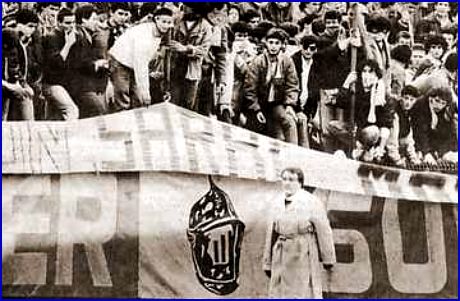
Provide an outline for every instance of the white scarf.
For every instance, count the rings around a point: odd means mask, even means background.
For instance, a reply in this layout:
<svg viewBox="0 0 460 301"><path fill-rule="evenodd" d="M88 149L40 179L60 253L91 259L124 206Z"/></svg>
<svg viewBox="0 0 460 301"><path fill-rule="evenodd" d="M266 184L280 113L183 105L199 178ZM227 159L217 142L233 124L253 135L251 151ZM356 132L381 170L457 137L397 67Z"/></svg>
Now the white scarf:
<svg viewBox="0 0 460 301"><path fill-rule="evenodd" d="M372 124L377 122L376 113L376 107L379 106L383 106L386 104L385 93L385 85L383 80L379 80L371 89L370 98L370 107L368 115L367 121Z"/></svg>

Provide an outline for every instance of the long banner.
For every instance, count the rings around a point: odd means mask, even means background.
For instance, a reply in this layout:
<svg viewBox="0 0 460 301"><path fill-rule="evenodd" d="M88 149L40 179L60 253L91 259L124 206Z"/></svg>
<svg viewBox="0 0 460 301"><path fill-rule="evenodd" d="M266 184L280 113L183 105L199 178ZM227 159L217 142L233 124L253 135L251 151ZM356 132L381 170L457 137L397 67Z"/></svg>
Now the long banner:
<svg viewBox="0 0 460 301"><path fill-rule="evenodd" d="M282 205L276 202L281 190L278 182L169 172L133 172L125 173L42 175L2 175L2 288L4 297L82 297L197 298L263 298L268 296L268 280L262 269L262 256L268 217ZM338 262L330 275L323 274L325 297L361 298L458 298L458 243L457 204L415 201L341 192L313 187L312 192L325 202L331 222ZM198 219L209 218L216 227L203 232L200 248L196 248L197 238L192 230ZM209 207L208 198L223 198L233 209L231 216L220 214L209 215L208 212L225 212ZM219 274L216 269L221 266L227 267Z"/></svg>
<svg viewBox="0 0 460 301"><path fill-rule="evenodd" d="M423 201L458 203L458 177L440 173L418 172L372 165L335 157L325 153L309 150L260 135L200 115L171 104L166 103L149 107L96 118L71 122L12 122L2 123L2 174L49 174L96 173L110 173L144 171L165 171L217 175L272 182L277 180L282 168L295 166L303 169L309 186L323 189L355 194Z"/></svg>

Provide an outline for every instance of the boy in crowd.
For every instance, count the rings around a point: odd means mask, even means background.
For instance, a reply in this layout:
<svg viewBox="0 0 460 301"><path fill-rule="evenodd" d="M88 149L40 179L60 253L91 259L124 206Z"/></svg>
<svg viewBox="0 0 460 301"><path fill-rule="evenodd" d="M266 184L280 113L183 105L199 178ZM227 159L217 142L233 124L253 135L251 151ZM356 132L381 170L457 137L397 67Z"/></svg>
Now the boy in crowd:
<svg viewBox="0 0 460 301"><path fill-rule="evenodd" d="M298 98L299 84L298 79L293 61L282 52L282 48L287 38L287 34L282 30L278 28L271 28L265 38L266 49L263 54L259 55L249 66L244 85L244 96L247 103L248 110L251 114L247 117L254 123L252 127L262 133L283 141L298 144L297 129L295 120L296 116L294 109L297 103Z"/></svg>
<svg viewBox="0 0 460 301"><path fill-rule="evenodd" d="M16 14L16 20L17 24L15 29L4 29L2 32L3 39L2 64L2 91L3 95L2 108L2 121L11 120L17 121L24 120L34 120L34 111L33 98L35 93L32 87L39 80L40 74L40 63L35 55L36 45L33 44L32 37L37 29L39 20L35 13L29 10L21 9Z"/></svg>
<svg viewBox="0 0 460 301"><path fill-rule="evenodd" d="M155 59L158 54L162 38L170 33L170 31L173 26L173 14L171 10L166 8L162 8L157 11L153 22L142 23L130 28L116 40L114 45L109 52L111 63L110 69L111 78L114 88L114 101L112 109L115 112L148 105L151 103L149 70L150 62Z"/></svg>

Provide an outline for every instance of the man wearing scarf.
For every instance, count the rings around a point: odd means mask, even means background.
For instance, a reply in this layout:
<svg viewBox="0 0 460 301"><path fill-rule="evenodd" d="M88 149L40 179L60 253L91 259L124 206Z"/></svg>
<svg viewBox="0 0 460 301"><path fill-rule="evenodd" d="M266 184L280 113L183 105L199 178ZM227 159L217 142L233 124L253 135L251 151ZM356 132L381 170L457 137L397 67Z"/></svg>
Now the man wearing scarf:
<svg viewBox="0 0 460 301"><path fill-rule="evenodd" d="M281 49L287 38L287 34L282 30L278 28L272 28L268 32L265 38L266 42L266 48L264 52L255 59L249 67L244 85L244 95L247 102L246 106L252 120L254 129L277 139L296 144L298 143L296 124L296 115L293 107L296 106L299 92L299 82L294 63L291 58L282 53Z"/></svg>

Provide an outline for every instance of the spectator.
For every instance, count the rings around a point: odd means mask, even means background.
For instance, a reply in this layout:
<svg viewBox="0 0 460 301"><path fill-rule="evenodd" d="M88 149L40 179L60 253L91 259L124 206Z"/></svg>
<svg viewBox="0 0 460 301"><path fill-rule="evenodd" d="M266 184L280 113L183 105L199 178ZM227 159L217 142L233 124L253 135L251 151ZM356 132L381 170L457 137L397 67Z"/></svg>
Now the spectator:
<svg viewBox="0 0 460 301"><path fill-rule="evenodd" d="M383 80L389 92L391 83L390 73L391 57L390 52L390 48L386 37L389 31L390 27L390 23L388 19L382 16L372 16L367 20L366 24L367 32L369 37L366 41L365 45L365 49L367 53L367 58L376 61L378 64L379 68L382 72Z"/></svg>
<svg viewBox="0 0 460 301"><path fill-rule="evenodd" d="M406 86L402 91L401 96L395 100L395 112L393 124L391 131L389 140L387 145L388 157L391 163L401 167L409 165L421 164L421 161L416 151L413 136L413 125L411 119L411 111L420 95L416 88L411 86Z"/></svg>
<svg viewBox="0 0 460 301"><path fill-rule="evenodd" d="M174 71L172 78L173 85L175 88L172 92L172 101L176 104L193 111L198 112L199 106L197 99L198 89L202 76L202 65L204 57L206 56L211 46L212 40L212 26L205 19L206 13L206 4L200 3L184 3L184 15L179 24L175 27L173 36L174 40L171 42L172 58L172 67Z"/></svg>
<svg viewBox="0 0 460 301"><path fill-rule="evenodd" d="M425 59L421 64L414 76L414 81L420 82L425 78L430 76L430 75L441 67L443 63L442 60L444 54L447 48L447 44L441 35L433 36L428 38L425 44L426 55ZM415 85L417 86L420 84L416 83Z"/></svg>
<svg viewBox="0 0 460 301"><path fill-rule="evenodd" d="M108 46L109 50L113 46L116 40L125 32L128 27L129 22L131 17L131 10L130 3L124 2L112 2L110 5L110 15L108 20L104 28L109 31Z"/></svg>
<svg viewBox="0 0 460 301"><path fill-rule="evenodd" d="M87 118L105 114L108 110L105 95L108 77L109 63L106 55L107 51L107 40L102 34L99 29L99 19L96 8L90 4L77 7L75 14L80 38L74 47L79 57L75 62L73 69L75 70L74 75L70 80L70 84L69 92L72 97L79 108L80 118Z"/></svg>
<svg viewBox="0 0 460 301"><path fill-rule="evenodd" d="M132 27L119 37L110 51L111 66L110 67L111 78L114 88L114 101L112 111L122 111L151 104L149 70L149 63L156 57L163 36L168 35L173 25L172 11L166 8L162 8L157 12L153 22L143 23Z"/></svg>
<svg viewBox="0 0 460 301"><path fill-rule="evenodd" d="M224 91L228 88L226 84L227 80L226 76L228 65L228 31L225 22L227 17L225 13L226 7L224 3L214 3L210 5L210 11L207 15L206 19L211 26L212 36L208 53L204 57L202 67L203 72L199 87L198 98L198 112L206 116L217 115L220 120L222 118L221 105L224 105ZM226 108L228 108L229 103L226 103Z"/></svg>
<svg viewBox="0 0 460 301"><path fill-rule="evenodd" d="M293 3L289 2L269 2L262 10L262 14L264 19L272 22L276 25L274 26L279 26L285 22L293 22L294 17L293 12Z"/></svg>
<svg viewBox="0 0 460 301"><path fill-rule="evenodd" d="M357 142L355 146L350 143L353 141L352 132L354 127L352 123L348 122L332 121L329 124L329 132L334 140L335 138L343 144L339 149L345 150L353 148L352 157L361 159L367 162L380 161L383 159L387 142L390 134L390 130L393 124L393 114L391 101L386 96L384 83L382 79L383 74L377 62L372 60L363 60L358 68L358 75L351 73L347 78L337 98L336 106L345 107L349 116L351 105L351 93L350 88L352 83L356 82L356 96L354 118L353 122L357 128Z"/></svg>
<svg viewBox="0 0 460 301"><path fill-rule="evenodd" d="M50 34L55 30L58 25L57 15L61 7L61 2L37 2L37 10L39 17L39 31L42 36L45 36Z"/></svg>
<svg viewBox="0 0 460 301"><path fill-rule="evenodd" d="M266 50L253 61L249 68L244 85L244 96L248 103L247 108L251 114L248 117L252 123L250 127L277 139L297 144L298 142L295 120L295 114L294 107L297 103L299 86L298 80L294 64L291 59L282 53L281 49L287 38L287 34L283 30L276 28L272 28L267 34L265 38Z"/></svg>
<svg viewBox="0 0 460 301"><path fill-rule="evenodd" d="M2 106L2 121L13 120L11 121L30 120L34 120L34 115L33 98L35 93L32 87L37 80L36 75L40 71L36 70L39 66L32 55L33 51L32 36L37 29L39 20L35 13L29 10L19 9L16 14L17 25L15 29L3 29L2 34L4 41L2 49L2 91L3 95Z"/></svg>
<svg viewBox="0 0 460 301"><path fill-rule="evenodd" d="M391 51L391 66L390 70L391 78L391 93L394 95L401 95L401 90L405 87L406 79L406 71L410 63L411 55L411 48L407 45L400 45L396 47Z"/></svg>
<svg viewBox="0 0 460 301"><path fill-rule="evenodd" d="M78 109L69 93L70 87L70 81L73 76L73 70L69 69L78 61L79 56L74 47L81 36L78 35L75 25L75 14L66 8L62 8L57 17L59 26L50 34L44 38L44 65L49 67L43 69L43 91L47 104L47 119L58 120L69 120L78 119L79 115Z"/></svg>
<svg viewBox="0 0 460 301"><path fill-rule="evenodd" d="M310 146L308 134L307 122L312 120L316 113L317 109L317 101L319 98L319 88L312 85L313 81L311 79L317 74L313 74L312 69L313 64L316 59L315 54L317 53L318 47L317 43L318 39L314 36L304 36L301 41L302 49L294 54L292 57L300 84L300 92L296 108L297 114L297 127L298 131L299 145L308 148Z"/></svg>
<svg viewBox="0 0 460 301"><path fill-rule="evenodd" d="M258 12L254 10L250 9L243 14L243 16L242 20L246 22L249 25L250 29L255 29L259 24L262 20L261 13ZM247 2L250 3L254 3L252 2Z"/></svg>
<svg viewBox="0 0 460 301"><path fill-rule="evenodd" d="M447 154L450 152L457 152L457 132L455 120L448 114L449 108L452 104L452 95L450 89L446 88L433 88L415 105L411 111L411 118L413 122L414 136L416 150L420 152L425 163L434 165Z"/></svg>
<svg viewBox="0 0 460 301"><path fill-rule="evenodd" d="M243 96L243 86L245 77L248 69L248 65L252 62L257 55L257 46L249 41L249 26L244 22L237 22L232 25L231 29L234 36L234 40L232 46L232 50L230 54L230 62L233 62L233 89L231 97L231 108L233 112L233 124L240 125L244 125L244 122L241 117Z"/></svg>

